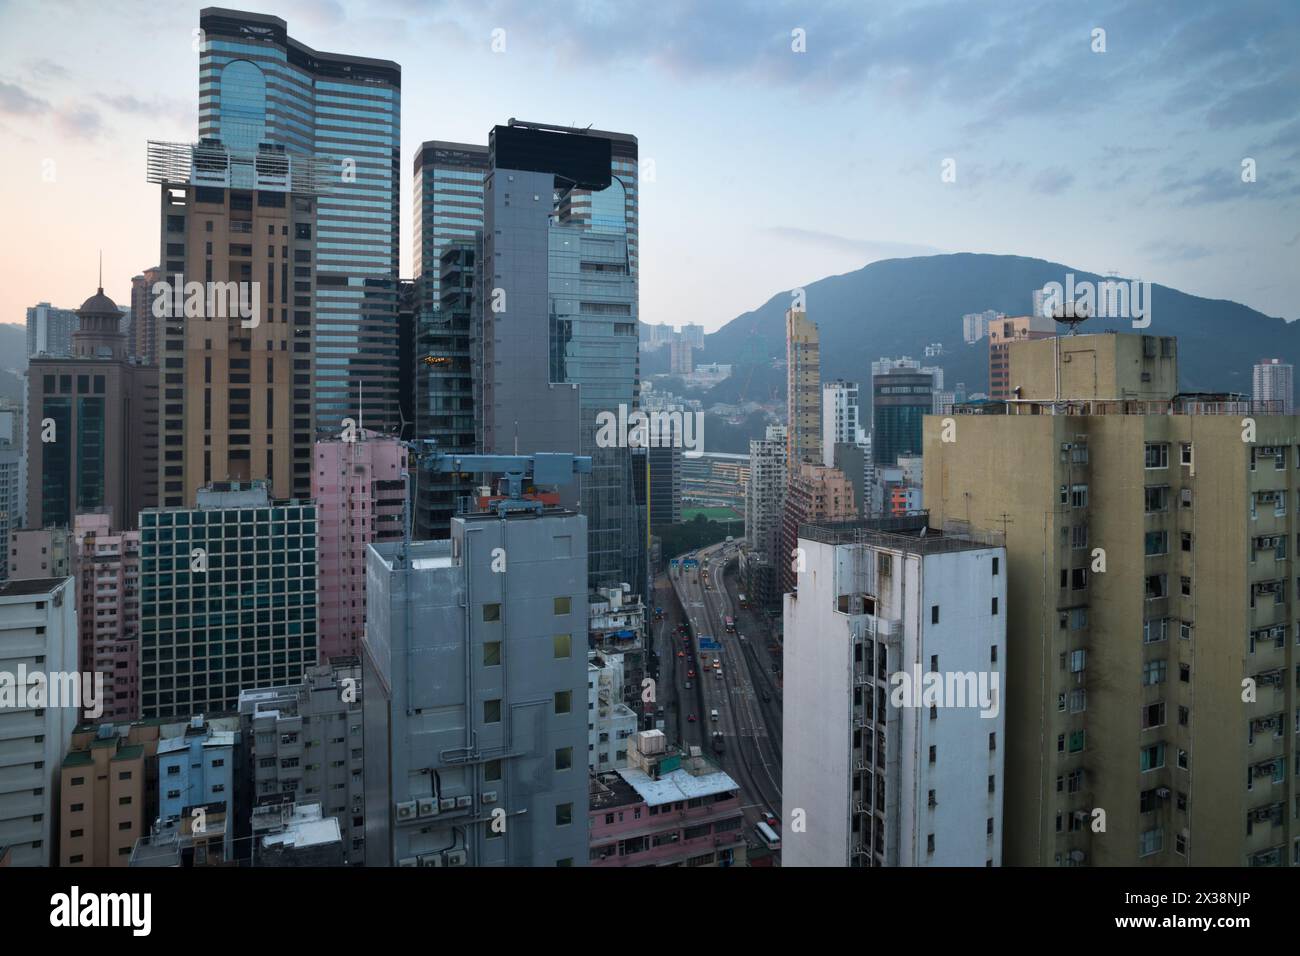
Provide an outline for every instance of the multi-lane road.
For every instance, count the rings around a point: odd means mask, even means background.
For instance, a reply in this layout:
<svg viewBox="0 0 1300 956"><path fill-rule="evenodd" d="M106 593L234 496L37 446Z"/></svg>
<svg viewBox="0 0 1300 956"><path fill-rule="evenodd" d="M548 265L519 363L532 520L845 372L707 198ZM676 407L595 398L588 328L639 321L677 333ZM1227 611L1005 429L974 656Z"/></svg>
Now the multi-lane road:
<svg viewBox="0 0 1300 956"><path fill-rule="evenodd" d="M701 548L695 555L700 567L685 569L679 560L668 576L690 627L689 644L673 632L676 614L668 615L656 634L665 694L674 703L669 717L685 745L699 745L740 784L749 822L756 822L765 812L781 817L781 712L779 690L768 660L765 639L746 634L742 625L735 634L725 632L724 617L737 615L737 600L726 588L725 566L736 558L735 542ZM700 648L701 635L721 644L721 651ZM723 733L723 752L714 752L711 742L715 731ZM720 678L713 666L714 658L720 659ZM711 712L717 709L718 720L711 720Z"/></svg>

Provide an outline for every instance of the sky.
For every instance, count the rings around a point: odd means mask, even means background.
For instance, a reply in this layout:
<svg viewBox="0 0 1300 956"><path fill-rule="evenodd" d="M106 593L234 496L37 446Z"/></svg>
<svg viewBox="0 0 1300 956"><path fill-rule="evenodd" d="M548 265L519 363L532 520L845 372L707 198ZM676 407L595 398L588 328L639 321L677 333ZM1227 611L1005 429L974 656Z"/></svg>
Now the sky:
<svg viewBox="0 0 1300 956"><path fill-rule="evenodd" d="M1025 255L1237 301L1271 315L1300 319L1300 3L1290 0L1091 2L1076 0L957 0L825 3L550 0L348 0L268 0L237 8L280 16L293 37L313 49L395 60L402 66L402 276L410 276L411 162L422 140L486 142L489 127L518 119L633 133L641 146L641 319L650 322L699 322L710 332L783 291L884 258L952 252ZM0 262L0 321L23 323L26 308L42 300L73 309L95 290L98 251L103 250L105 291L121 305L129 302L130 277L159 260L158 187L145 181L146 140L193 141L197 134L198 4L128 0L0 0Z"/></svg>

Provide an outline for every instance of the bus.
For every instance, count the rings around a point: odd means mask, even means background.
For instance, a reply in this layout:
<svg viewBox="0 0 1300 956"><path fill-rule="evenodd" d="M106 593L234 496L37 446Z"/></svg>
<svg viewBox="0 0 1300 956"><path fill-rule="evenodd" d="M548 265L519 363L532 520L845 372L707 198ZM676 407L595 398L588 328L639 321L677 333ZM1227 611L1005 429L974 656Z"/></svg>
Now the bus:
<svg viewBox="0 0 1300 956"><path fill-rule="evenodd" d="M779 850L781 846L780 837L766 822L760 821L755 824L754 831L766 846L771 850Z"/></svg>
<svg viewBox="0 0 1300 956"><path fill-rule="evenodd" d="M724 616L724 628L727 633L736 633L736 626L733 617L729 616Z"/></svg>

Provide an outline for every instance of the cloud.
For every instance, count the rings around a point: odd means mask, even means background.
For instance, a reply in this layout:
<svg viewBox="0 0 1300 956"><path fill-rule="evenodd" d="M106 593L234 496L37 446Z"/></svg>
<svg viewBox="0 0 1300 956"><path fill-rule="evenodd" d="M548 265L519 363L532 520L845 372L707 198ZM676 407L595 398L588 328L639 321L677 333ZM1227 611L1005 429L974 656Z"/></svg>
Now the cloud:
<svg viewBox="0 0 1300 956"><path fill-rule="evenodd" d="M1030 184L1031 189L1038 193L1046 195L1057 195L1065 191L1075 180L1075 174L1062 167L1052 167L1041 171L1035 175Z"/></svg>
<svg viewBox="0 0 1300 956"><path fill-rule="evenodd" d="M49 104L44 100L32 95L18 85L0 81L0 113L18 116L38 115L45 112L49 109Z"/></svg>
<svg viewBox="0 0 1300 956"><path fill-rule="evenodd" d="M813 245L840 253L864 258L865 263L882 259L943 254L946 250L926 245L846 237L833 233L796 227L777 226L765 228L761 231L780 239L805 245Z"/></svg>
<svg viewBox="0 0 1300 956"><path fill-rule="evenodd" d="M1171 178L1156 191L1173 198L1181 206L1197 206L1222 202L1246 200L1288 200L1300 196L1300 184L1292 170L1271 168L1266 164L1259 166L1257 182L1242 182L1240 165L1221 166L1209 169L1199 175L1190 177L1176 176L1179 167L1165 166L1161 172Z"/></svg>
<svg viewBox="0 0 1300 956"><path fill-rule="evenodd" d="M103 123L99 112L83 104L71 104L60 108L55 115L56 126L65 134L76 138L93 139L103 130Z"/></svg>
<svg viewBox="0 0 1300 956"><path fill-rule="evenodd" d="M1147 242L1141 247L1141 251L1145 252L1157 261L1166 262L1190 262L1205 258L1214 254L1215 250L1203 244L1187 242L1173 239L1160 239Z"/></svg>

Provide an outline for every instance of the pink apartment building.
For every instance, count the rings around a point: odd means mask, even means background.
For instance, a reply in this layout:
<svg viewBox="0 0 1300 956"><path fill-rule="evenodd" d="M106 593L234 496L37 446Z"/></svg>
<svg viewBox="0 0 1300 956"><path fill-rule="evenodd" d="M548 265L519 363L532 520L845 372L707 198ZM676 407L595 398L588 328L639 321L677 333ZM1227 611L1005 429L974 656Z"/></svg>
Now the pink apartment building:
<svg viewBox="0 0 1300 956"><path fill-rule="evenodd" d="M589 865L597 867L744 866L747 860L745 826L738 784L699 752L685 754L667 746L662 731L642 731L628 738L628 768L590 776L589 788Z"/></svg>
<svg viewBox="0 0 1300 956"><path fill-rule="evenodd" d="M78 628L81 670L105 674L103 713L98 715L85 714L85 718L96 722L137 720L140 715L138 672L140 611L140 531L112 532L109 514L105 513L78 514L74 521L72 571L77 580Z"/></svg>
<svg viewBox="0 0 1300 956"><path fill-rule="evenodd" d="M402 538L404 504L407 493L406 471L407 451L399 440L361 429L353 442L340 439L316 442L311 492L318 509L318 609L319 659L327 663L332 657L357 655L365 621L366 547L373 542Z"/></svg>

